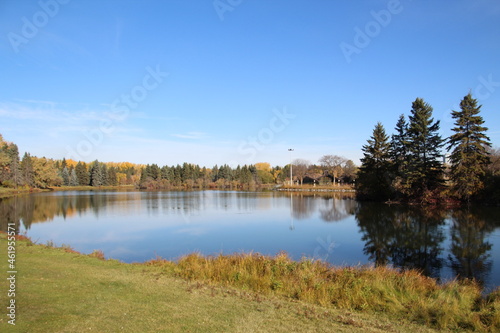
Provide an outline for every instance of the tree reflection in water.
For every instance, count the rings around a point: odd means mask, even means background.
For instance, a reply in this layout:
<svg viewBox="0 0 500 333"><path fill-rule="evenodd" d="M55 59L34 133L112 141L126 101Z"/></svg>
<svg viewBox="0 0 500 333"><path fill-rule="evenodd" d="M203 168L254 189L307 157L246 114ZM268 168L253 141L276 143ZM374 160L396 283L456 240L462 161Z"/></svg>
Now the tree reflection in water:
<svg viewBox="0 0 500 333"><path fill-rule="evenodd" d="M364 252L376 266L389 264L402 269L416 269L428 276L439 278L443 267L450 267L458 278L473 278L483 284L492 268L491 254L492 246L486 239L495 229L495 219L491 216L483 216L486 209L474 210L465 208L449 210L432 207L417 207L391 206L367 202L359 203L356 213L356 219L365 243ZM450 241L449 249L443 248L446 238L446 225L449 225ZM449 253L446 259L442 254L446 249Z"/></svg>
<svg viewBox="0 0 500 333"><path fill-rule="evenodd" d="M491 270L492 264L490 251L493 245L484 239L494 230L494 225L486 222L486 216L475 209L465 209L463 210L456 210L451 213L451 229L450 227L451 239L450 254L448 258L451 267L457 276L476 280L483 283Z"/></svg>

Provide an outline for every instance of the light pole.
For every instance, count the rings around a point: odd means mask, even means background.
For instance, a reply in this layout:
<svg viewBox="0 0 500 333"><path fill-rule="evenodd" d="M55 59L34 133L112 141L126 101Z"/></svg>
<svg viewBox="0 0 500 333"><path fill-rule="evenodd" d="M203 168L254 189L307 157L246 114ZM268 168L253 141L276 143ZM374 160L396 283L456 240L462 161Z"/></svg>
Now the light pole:
<svg viewBox="0 0 500 333"><path fill-rule="evenodd" d="M292 151L294 151L294 149L290 149L289 147L288 151L290 152L290 183L291 187L293 185L292 166Z"/></svg>

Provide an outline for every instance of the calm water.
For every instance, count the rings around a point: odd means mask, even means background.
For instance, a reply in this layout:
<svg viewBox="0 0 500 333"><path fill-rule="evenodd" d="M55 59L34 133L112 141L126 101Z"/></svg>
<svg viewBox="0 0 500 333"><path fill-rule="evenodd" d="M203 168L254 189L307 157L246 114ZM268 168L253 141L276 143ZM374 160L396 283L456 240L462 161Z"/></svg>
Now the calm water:
<svg viewBox="0 0 500 333"><path fill-rule="evenodd" d="M53 192L0 200L1 229L6 231L8 222L16 222L20 231L39 243L51 242L59 246L65 244L83 253L90 253L96 249L102 250L107 257L127 262L145 261L159 256L174 260L185 254L197 251L206 254L245 252L252 251L270 255L286 250L293 259L304 257L321 259L336 265L381 264L421 269L426 275L446 280L456 276L473 277L481 281L488 290L500 285L500 208L484 207L451 210L421 209L370 203L361 203L348 196L331 196L265 192L234 192L212 191L186 192Z"/></svg>

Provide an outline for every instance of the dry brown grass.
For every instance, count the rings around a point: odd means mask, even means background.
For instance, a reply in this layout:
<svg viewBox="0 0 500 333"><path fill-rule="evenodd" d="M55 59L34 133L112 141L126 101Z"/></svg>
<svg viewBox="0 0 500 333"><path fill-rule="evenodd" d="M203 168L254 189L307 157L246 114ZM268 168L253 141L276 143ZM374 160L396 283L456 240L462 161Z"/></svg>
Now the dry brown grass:
<svg viewBox="0 0 500 333"><path fill-rule="evenodd" d="M333 267L324 262L304 259L299 262L291 260L284 252L274 257L265 256L255 253L250 254L223 255L207 257L196 254L192 254L181 258L177 264L168 263L166 267L177 275L189 280L195 280L228 286L232 286L266 295L276 295L317 305L336 308L374 313L381 312L423 323L435 328L464 329L483 331L500 330L500 289L485 298L482 297L481 288L473 281L454 281L441 285L431 278L426 277L415 271L399 271L386 267ZM158 265L163 264L157 260Z"/></svg>

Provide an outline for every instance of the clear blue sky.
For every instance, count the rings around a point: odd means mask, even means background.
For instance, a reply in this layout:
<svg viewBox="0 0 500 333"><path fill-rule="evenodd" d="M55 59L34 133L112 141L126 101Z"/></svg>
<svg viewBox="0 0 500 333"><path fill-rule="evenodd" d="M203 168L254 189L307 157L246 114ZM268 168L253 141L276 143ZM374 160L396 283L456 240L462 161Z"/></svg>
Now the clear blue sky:
<svg viewBox="0 0 500 333"><path fill-rule="evenodd" d="M6 140L17 143L22 153L55 158L166 164L188 162L210 167L216 164L238 164L269 162L273 165L286 165L291 157L287 148L294 148L292 158L303 158L315 163L324 154L342 155L359 163L362 146L370 136L376 122L381 121L390 135L400 113L408 115L413 99L421 97L434 107L434 117L441 120L442 136L449 136L452 125L449 114L470 90L480 101L489 136L495 146L500 146L500 2L496 0L391 1L265 0L184 0L144 1L50 0L33 1L3 0L0 4L0 132Z"/></svg>

